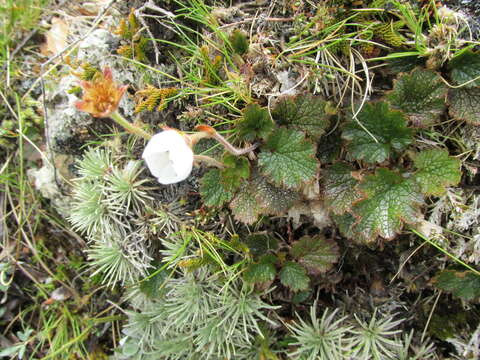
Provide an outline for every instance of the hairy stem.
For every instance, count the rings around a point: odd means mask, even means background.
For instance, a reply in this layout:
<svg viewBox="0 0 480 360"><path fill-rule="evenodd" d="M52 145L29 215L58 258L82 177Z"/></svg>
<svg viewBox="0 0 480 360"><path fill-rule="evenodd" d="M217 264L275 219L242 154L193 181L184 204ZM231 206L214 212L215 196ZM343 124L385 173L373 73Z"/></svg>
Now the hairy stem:
<svg viewBox="0 0 480 360"><path fill-rule="evenodd" d="M200 132L192 135L199 139L203 138L208 137L212 138L218 141L227 151L236 156L238 156L249 153L257 148L259 144L254 144L248 147L241 149L236 148L231 144L221 135L213 128L207 125L200 125L195 128Z"/></svg>
<svg viewBox="0 0 480 360"><path fill-rule="evenodd" d="M151 139L152 136L139 127L133 124L128 121L116 111L110 114L110 118L116 122L119 125L124 128L128 132L144 138L148 140Z"/></svg>
<svg viewBox="0 0 480 360"><path fill-rule="evenodd" d="M222 163L211 157L204 155L194 155L194 161L197 162L201 162L205 163L210 166L218 167L219 168L223 168L225 167Z"/></svg>

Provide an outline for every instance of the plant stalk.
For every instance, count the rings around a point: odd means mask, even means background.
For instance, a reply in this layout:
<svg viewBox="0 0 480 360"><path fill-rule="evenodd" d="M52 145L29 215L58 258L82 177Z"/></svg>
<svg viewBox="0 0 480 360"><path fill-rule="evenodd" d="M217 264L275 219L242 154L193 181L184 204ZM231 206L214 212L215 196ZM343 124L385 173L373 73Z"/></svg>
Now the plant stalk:
<svg viewBox="0 0 480 360"><path fill-rule="evenodd" d="M139 127L133 124L128 121L116 111L114 111L114 112L110 114L110 118L116 122L116 123L122 127L128 132L132 134L136 135L148 140L153 136L149 134Z"/></svg>

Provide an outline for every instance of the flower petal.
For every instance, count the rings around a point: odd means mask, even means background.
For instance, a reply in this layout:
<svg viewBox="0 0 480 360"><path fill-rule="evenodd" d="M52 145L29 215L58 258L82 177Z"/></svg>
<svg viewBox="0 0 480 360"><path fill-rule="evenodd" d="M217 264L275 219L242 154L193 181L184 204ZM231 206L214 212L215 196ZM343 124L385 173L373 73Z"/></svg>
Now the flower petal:
<svg viewBox="0 0 480 360"><path fill-rule="evenodd" d="M170 184L179 182L184 180L188 177L192 170L194 156L193 152L186 142L184 137L177 130L166 130L153 136L146 146L142 155L146 162L147 166L151 172L161 184Z"/></svg>

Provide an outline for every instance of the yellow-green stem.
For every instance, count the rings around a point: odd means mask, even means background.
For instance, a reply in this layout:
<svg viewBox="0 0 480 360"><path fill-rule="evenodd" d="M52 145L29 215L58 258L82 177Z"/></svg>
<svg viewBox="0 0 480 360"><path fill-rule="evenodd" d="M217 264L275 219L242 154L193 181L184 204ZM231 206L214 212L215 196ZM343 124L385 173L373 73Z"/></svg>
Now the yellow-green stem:
<svg viewBox="0 0 480 360"><path fill-rule="evenodd" d="M139 127L133 124L128 121L116 111L112 113L111 112L110 116L112 120L113 120L119 125L124 128L128 132L144 138L148 140L153 136L149 134Z"/></svg>

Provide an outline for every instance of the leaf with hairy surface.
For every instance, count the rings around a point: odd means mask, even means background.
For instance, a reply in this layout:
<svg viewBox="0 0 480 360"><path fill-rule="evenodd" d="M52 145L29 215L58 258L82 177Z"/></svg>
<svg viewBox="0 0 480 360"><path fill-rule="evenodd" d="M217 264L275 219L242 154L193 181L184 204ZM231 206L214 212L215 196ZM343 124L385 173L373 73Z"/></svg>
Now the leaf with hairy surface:
<svg viewBox="0 0 480 360"><path fill-rule="evenodd" d="M256 190L254 186L248 181L244 181L241 185L237 193L231 202L229 206L236 220L238 220L246 224L252 224L256 221L262 210L261 206L256 199Z"/></svg>
<svg viewBox="0 0 480 360"><path fill-rule="evenodd" d="M268 255L261 258L257 263L253 263L247 266L244 273L244 281L251 283L264 283L268 282L273 281L276 275L276 270L275 266L276 258L272 255Z"/></svg>
<svg viewBox="0 0 480 360"><path fill-rule="evenodd" d="M480 276L471 271L442 270L433 280L433 283L440 289L452 293L454 296L459 297L465 300L473 300L480 297Z"/></svg>
<svg viewBox="0 0 480 360"><path fill-rule="evenodd" d="M253 256L260 256L266 254L270 250L276 250L278 247L278 241L274 238L264 233L252 233L247 236L242 242L249 248L250 252Z"/></svg>
<svg viewBox="0 0 480 360"><path fill-rule="evenodd" d="M480 125L480 88L460 88L456 89L450 89L448 94L449 110L450 115L457 120L465 121L473 125Z"/></svg>
<svg viewBox="0 0 480 360"><path fill-rule="evenodd" d="M447 88L442 81L439 75L433 71L420 69L416 69L408 74L402 74L394 82L394 88L387 97L388 100L394 108L404 111L412 122L414 126L423 127L435 124L445 109L445 101L447 93Z"/></svg>
<svg viewBox="0 0 480 360"><path fill-rule="evenodd" d="M358 181L350 174L354 170L351 166L344 163L337 163L330 166L323 171L323 176L325 203L335 214L342 214L350 209L354 202L360 199L361 195L356 188Z"/></svg>
<svg viewBox="0 0 480 360"><path fill-rule="evenodd" d="M250 164L247 158L240 156L235 156L228 154L223 158L223 162L226 167L220 171L221 176L221 180L224 188L230 191L235 191L240 185L242 179L247 179L250 175Z"/></svg>
<svg viewBox="0 0 480 360"><path fill-rule="evenodd" d="M252 177L252 185L256 190L255 198L261 206L263 214L277 215L281 215L287 212L294 202L299 199L299 194L294 191L277 187L269 183L266 178L258 173L255 173Z"/></svg>
<svg viewBox="0 0 480 360"><path fill-rule="evenodd" d="M228 190L222 182L221 179L222 178L221 173L219 169L212 169L203 176L200 182L200 193L204 202L208 206L220 206L229 201L233 197L234 193Z"/></svg>
<svg viewBox="0 0 480 360"><path fill-rule="evenodd" d="M354 231L360 235L365 242L374 242L377 236L390 240L400 231L404 222L414 223L418 215L418 207L423 202L423 198L419 192L418 185L410 179L405 179L400 175L388 169L381 168L376 171L375 175L371 175L366 177L363 183L360 184L360 188L366 197L354 205L353 212L357 219Z"/></svg>
<svg viewBox="0 0 480 360"><path fill-rule="evenodd" d="M251 142L257 138L265 139L271 132L273 128L274 124L270 117L268 110L265 108L261 107L257 104L249 104L243 111L242 116L237 124L238 136L243 140Z"/></svg>
<svg viewBox="0 0 480 360"><path fill-rule="evenodd" d="M369 163L382 162L389 158L393 153L403 151L413 140L413 130L407 127L406 121L402 112L389 109L388 103L383 102L371 104L366 104L357 117L358 121L363 125L363 127L353 119L346 125L342 134L343 139L348 140L347 147L348 152L356 159L363 160Z"/></svg>
<svg viewBox="0 0 480 360"><path fill-rule="evenodd" d="M329 116L326 111L327 102L322 99L321 97L312 95L297 95L293 96L285 96L280 98L277 102L272 112L272 118L280 125L285 125L287 128L295 130L304 131L309 136L317 138L324 134L325 130L329 124Z"/></svg>
<svg viewBox="0 0 480 360"><path fill-rule="evenodd" d="M437 149L432 149L423 151L415 155L413 159L415 167L418 168L413 177L413 178L419 185L423 193L428 196L429 195L440 196L444 194L447 186L456 185L460 182L461 176L461 172L460 170L461 164L460 160L449 156L448 151Z"/></svg>
<svg viewBox="0 0 480 360"><path fill-rule="evenodd" d="M461 85L476 78L480 76L480 54L471 50L467 50L456 56L449 62L448 67L451 72L451 77L453 81L456 85ZM480 78L465 85L465 87L470 88L480 86Z"/></svg>
<svg viewBox="0 0 480 360"><path fill-rule="evenodd" d="M304 134L298 131L292 131L285 128L280 128L269 136L259 155L258 160L261 173L269 178L277 185L283 185L289 188L297 188L303 183L314 180L319 164L315 156L315 150L314 145L306 140Z"/></svg>
<svg viewBox="0 0 480 360"><path fill-rule="evenodd" d="M308 289L310 281L309 277L307 276L305 268L298 264L294 262L286 262L283 266L280 272L280 280L283 285L289 288L294 292Z"/></svg>
<svg viewBox="0 0 480 360"><path fill-rule="evenodd" d="M339 257L339 246L331 239L327 240L323 235L312 236L305 236L293 243L290 253L295 258L312 274L315 275L326 272L332 268L333 264L337 262Z"/></svg>

